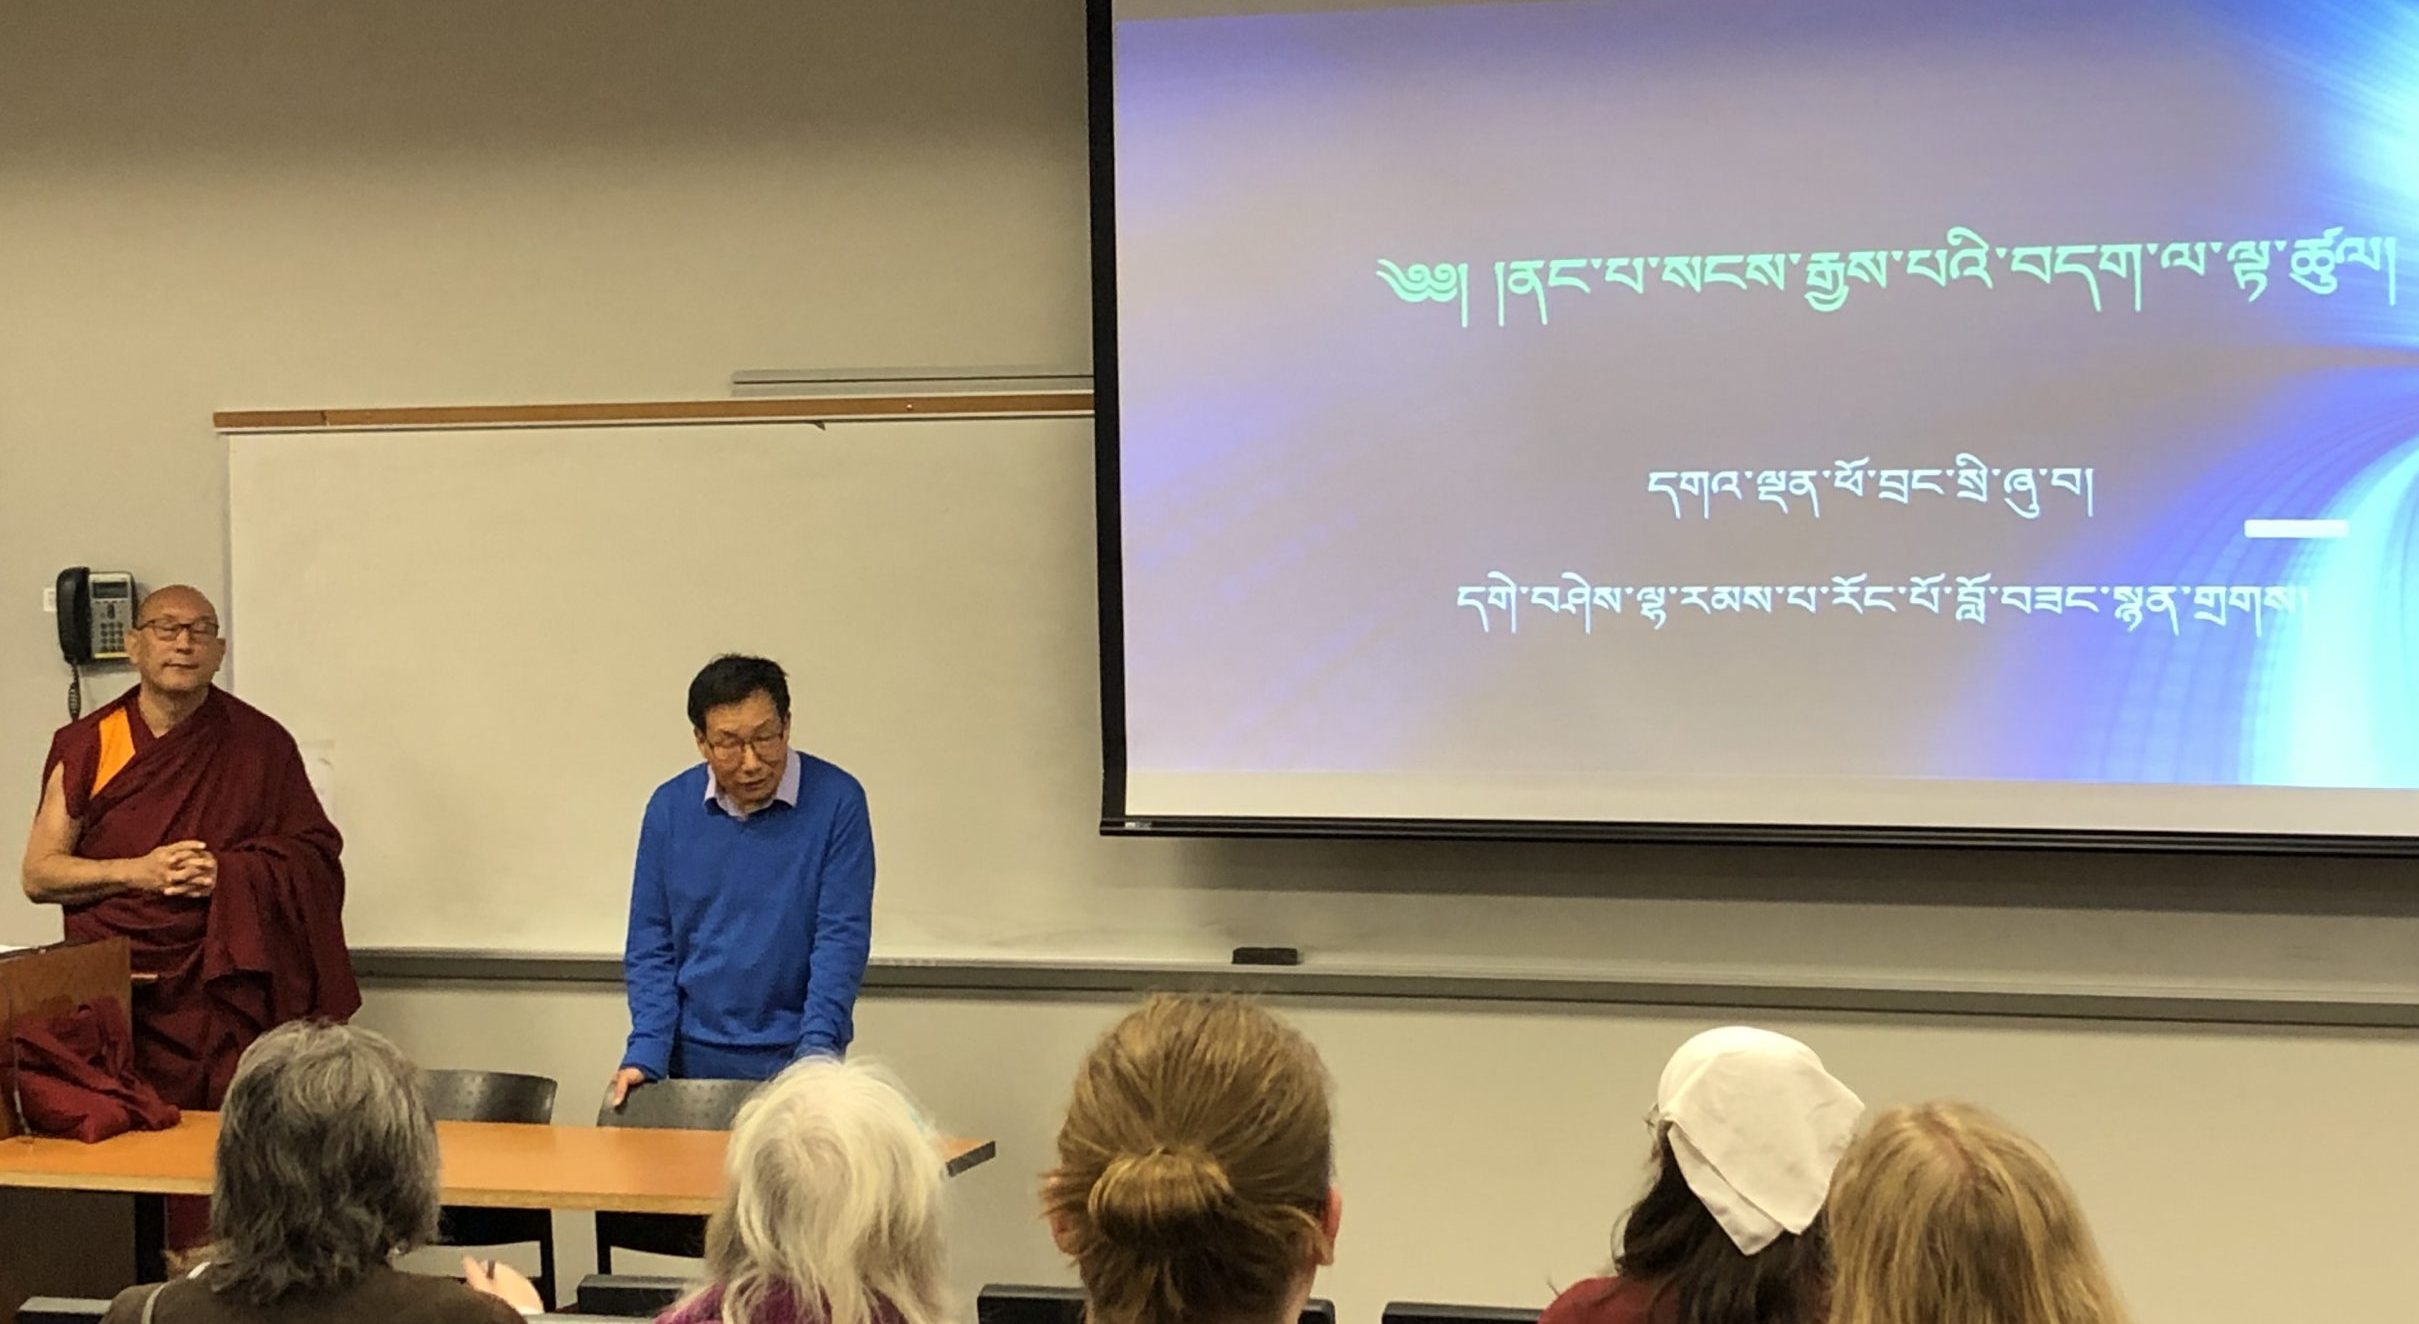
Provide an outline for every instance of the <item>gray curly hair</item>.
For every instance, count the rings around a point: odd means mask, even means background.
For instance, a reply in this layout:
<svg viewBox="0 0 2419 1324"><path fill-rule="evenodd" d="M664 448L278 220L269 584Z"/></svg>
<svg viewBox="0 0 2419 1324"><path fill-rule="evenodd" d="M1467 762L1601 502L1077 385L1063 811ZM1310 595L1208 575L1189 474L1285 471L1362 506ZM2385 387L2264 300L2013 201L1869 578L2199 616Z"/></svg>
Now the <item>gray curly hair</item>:
<svg viewBox="0 0 2419 1324"><path fill-rule="evenodd" d="M206 1281L220 1294L258 1306L349 1287L392 1257L434 1237L439 1213L438 1148L418 1074L394 1043L371 1031L342 1025L294 1023L267 1032L244 1053L223 1103L212 1208L213 1264Z"/></svg>

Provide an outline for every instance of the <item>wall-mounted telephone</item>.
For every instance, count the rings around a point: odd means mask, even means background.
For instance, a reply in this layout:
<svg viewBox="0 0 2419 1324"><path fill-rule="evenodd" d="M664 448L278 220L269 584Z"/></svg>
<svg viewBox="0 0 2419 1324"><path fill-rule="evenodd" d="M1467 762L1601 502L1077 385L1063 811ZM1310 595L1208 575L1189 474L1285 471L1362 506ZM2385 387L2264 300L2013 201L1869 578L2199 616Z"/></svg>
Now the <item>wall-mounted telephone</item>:
<svg viewBox="0 0 2419 1324"><path fill-rule="evenodd" d="M55 592L58 634L63 657L71 669L68 704L71 721L81 716L81 668L95 663L124 660L137 602L133 577L125 572L96 572L84 567L71 567L58 573Z"/></svg>
<svg viewBox="0 0 2419 1324"><path fill-rule="evenodd" d="M75 667L99 662L124 660L136 602L132 575L122 572L96 572L84 567L72 567L58 573L56 586L58 635L64 659Z"/></svg>

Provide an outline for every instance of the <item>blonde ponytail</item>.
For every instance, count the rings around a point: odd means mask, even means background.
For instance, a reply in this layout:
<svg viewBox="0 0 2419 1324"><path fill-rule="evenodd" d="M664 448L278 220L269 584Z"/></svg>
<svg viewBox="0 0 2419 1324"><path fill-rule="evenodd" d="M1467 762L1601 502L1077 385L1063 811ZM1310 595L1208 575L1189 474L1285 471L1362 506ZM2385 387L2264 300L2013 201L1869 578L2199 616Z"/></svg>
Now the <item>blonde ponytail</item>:
<svg viewBox="0 0 2419 1324"><path fill-rule="evenodd" d="M1223 1168L1214 1157L1195 1147L1179 1151L1156 1147L1141 1154L1120 1154L1106 1165L1087 1194L1086 1207L1094 1225L1106 1235L1134 1241L1165 1239L1193 1232L1233 1204L1237 1195Z"/></svg>
<svg viewBox="0 0 2419 1324"><path fill-rule="evenodd" d="M1185 1324L1192 1320L1271 1320L1326 1248L1323 1220L1332 1173L1328 1081L1315 1052L1299 1034L1259 1007L1234 998L1162 996L1126 1017L1101 1040L1083 1065L1059 1140L1060 1164L1045 1186L1044 1201L1077 1263L1097 1324Z"/></svg>

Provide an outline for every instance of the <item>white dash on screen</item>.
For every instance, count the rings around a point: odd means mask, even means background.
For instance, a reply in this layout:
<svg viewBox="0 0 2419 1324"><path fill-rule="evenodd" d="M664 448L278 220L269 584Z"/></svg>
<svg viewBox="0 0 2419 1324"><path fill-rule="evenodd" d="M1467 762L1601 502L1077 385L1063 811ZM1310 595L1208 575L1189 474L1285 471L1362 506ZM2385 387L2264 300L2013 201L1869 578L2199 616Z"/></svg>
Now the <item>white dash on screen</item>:
<svg viewBox="0 0 2419 1324"><path fill-rule="evenodd" d="M2243 536L2248 539L2340 539L2349 536L2349 522L2341 519L2249 519L2244 522Z"/></svg>

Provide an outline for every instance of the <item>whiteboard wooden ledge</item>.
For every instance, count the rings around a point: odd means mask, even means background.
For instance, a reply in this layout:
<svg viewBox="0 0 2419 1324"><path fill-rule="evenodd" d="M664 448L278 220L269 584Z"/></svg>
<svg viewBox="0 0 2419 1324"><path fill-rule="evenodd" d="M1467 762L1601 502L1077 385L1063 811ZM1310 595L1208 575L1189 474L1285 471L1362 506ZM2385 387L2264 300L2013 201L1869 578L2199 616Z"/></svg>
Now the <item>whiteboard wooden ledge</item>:
<svg viewBox="0 0 2419 1324"><path fill-rule="evenodd" d="M1271 996L1694 1007L1911 1016L1978 1016L2337 1029L2419 1029L2419 999L2390 995L2325 997L2299 992L2110 986L2049 989L1951 983L1687 981L1604 974L1541 974L1514 969L1425 971L1310 961L1297 967L1243 967L1209 962L992 960L891 958L871 961L863 987L889 993L1040 992L1129 996L1156 990L1241 992ZM354 951L357 974L367 980L393 982L528 982L621 985L621 961L611 957L460 950L375 948Z"/></svg>
<svg viewBox="0 0 2419 1324"><path fill-rule="evenodd" d="M943 418L1088 417L1095 402L1090 390L1019 391L610 402L332 408L222 410L213 414L214 431L227 434L535 427L632 426L690 423L854 422Z"/></svg>

